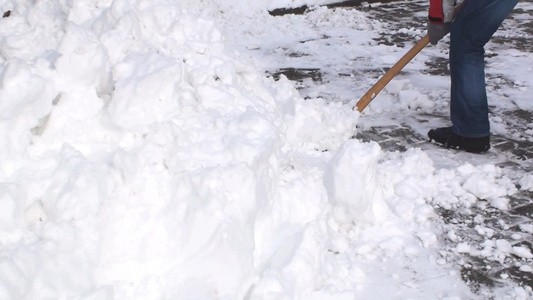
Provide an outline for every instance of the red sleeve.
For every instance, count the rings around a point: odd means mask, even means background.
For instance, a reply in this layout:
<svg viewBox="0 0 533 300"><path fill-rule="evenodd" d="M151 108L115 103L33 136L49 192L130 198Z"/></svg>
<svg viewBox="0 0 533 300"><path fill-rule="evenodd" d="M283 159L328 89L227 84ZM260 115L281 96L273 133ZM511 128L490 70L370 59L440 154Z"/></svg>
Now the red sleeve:
<svg viewBox="0 0 533 300"><path fill-rule="evenodd" d="M442 0L429 0L430 4L429 11L429 15L428 17L430 22L438 24L440 24L444 23L444 19L443 2Z"/></svg>

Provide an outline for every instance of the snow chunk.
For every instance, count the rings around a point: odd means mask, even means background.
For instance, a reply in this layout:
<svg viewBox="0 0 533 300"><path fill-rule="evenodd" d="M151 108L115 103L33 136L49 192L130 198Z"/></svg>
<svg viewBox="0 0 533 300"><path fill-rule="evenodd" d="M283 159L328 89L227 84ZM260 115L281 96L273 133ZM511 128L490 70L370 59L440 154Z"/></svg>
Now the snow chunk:
<svg viewBox="0 0 533 300"><path fill-rule="evenodd" d="M341 103L330 102L326 104L323 99L309 99L304 102L296 101L294 109L295 109L294 116L289 117L291 124L287 130L288 142L314 151L336 149L343 144L346 140L355 135L356 126L359 115L346 106ZM293 87L289 92L296 93Z"/></svg>
<svg viewBox="0 0 533 300"><path fill-rule="evenodd" d="M477 167L475 167L469 164L466 164L458 168L458 172L466 179L462 187L468 192L480 199L492 199L499 198L514 194L517 189L510 179L502 175L502 170L494 165L484 165ZM496 205L501 206L502 202L497 200L493 203Z"/></svg>
<svg viewBox="0 0 533 300"><path fill-rule="evenodd" d="M531 233L533 233L533 224L519 224L519 228L524 232Z"/></svg>
<svg viewBox="0 0 533 300"><path fill-rule="evenodd" d="M471 251L471 247L467 242L463 242L458 244L457 243L456 250L459 253L470 253Z"/></svg>
<svg viewBox="0 0 533 300"><path fill-rule="evenodd" d="M515 246L517 247L512 247L512 253L522 258L529 259L533 258L533 253L532 255L531 250L525 247L521 246Z"/></svg>
<svg viewBox="0 0 533 300"><path fill-rule="evenodd" d="M498 239L500 240L496 240L496 247L500 252L507 253L511 253L513 249L511 243L506 240Z"/></svg>
<svg viewBox="0 0 533 300"><path fill-rule="evenodd" d="M162 122L167 120L176 113L180 105L180 99L184 99L179 96L178 89L182 76L182 68L180 63L174 59L153 53L131 55L123 62L116 67L115 77L117 81L116 86L109 108L109 112L115 122L122 127L129 128L148 125L155 122ZM171 78L174 80L167 80Z"/></svg>
<svg viewBox="0 0 533 300"><path fill-rule="evenodd" d="M531 266L527 265L523 265L521 266L520 266L519 270L523 272L526 272L533 273L533 268Z"/></svg>
<svg viewBox="0 0 533 300"><path fill-rule="evenodd" d="M509 199L507 198L496 198L490 200L490 205L501 210L507 210L509 207Z"/></svg>
<svg viewBox="0 0 533 300"><path fill-rule="evenodd" d="M523 190L529 191L533 191L533 175L529 174L525 174L524 177L523 175L519 181L520 189Z"/></svg>
<svg viewBox="0 0 533 300"><path fill-rule="evenodd" d="M376 142L362 143L355 140L350 140L345 143L331 161L327 170L324 183L328 191L330 200L335 207L335 216L342 222L347 222L351 220L357 223L378 223L384 220L388 214L388 210L384 202L383 194L380 188L381 184L378 179L377 174L377 163L381 153L381 149Z"/></svg>
<svg viewBox="0 0 533 300"><path fill-rule="evenodd" d="M407 106L410 110L416 110L420 109L426 111L434 107L435 105L433 101L429 100L428 96L419 92L415 90L404 90L399 92L399 96L400 102Z"/></svg>

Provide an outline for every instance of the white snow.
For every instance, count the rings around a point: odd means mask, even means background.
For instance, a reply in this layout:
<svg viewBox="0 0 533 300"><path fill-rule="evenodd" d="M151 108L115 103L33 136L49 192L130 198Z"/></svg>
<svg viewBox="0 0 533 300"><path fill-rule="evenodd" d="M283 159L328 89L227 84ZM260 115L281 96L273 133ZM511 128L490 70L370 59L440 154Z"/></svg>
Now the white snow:
<svg viewBox="0 0 533 300"><path fill-rule="evenodd" d="M311 30L300 25L302 16L273 19L266 9L330 3L338 1L296 0L229 1L223 0L133 0L11 1L0 1L1 12L11 10L11 16L0 20L0 160L0 299L433 299L475 299L455 266L439 253L440 233L433 207L470 207L483 198L499 209L506 209L505 197L517 192L516 185L493 164L475 165L464 163L455 168L441 168L423 151L414 147L403 153L383 151L376 142L364 143L354 138L359 115L352 110L353 103L327 102L319 98L303 99L292 82L283 77L278 81L264 75L261 63L251 58L254 48L278 45L286 32L312 38ZM341 28L350 23L364 39L380 26L358 11L317 9L307 16L311 22ZM389 88L390 95L399 95L402 108L428 110L434 105L409 82L394 82ZM390 49L362 45L358 54L363 60L396 60L398 53L390 53ZM492 247L503 253L531 259L530 250L497 240ZM531 190L531 177L521 179L521 188ZM460 252L474 251L465 241L456 248ZM527 296L532 292L518 287L514 293ZM458 239L452 231L447 237Z"/></svg>
<svg viewBox="0 0 533 300"><path fill-rule="evenodd" d="M529 174L527 174L522 177L521 178L518 183L520 185L520 189L523 190L533 191L533 175Z"/></svg>

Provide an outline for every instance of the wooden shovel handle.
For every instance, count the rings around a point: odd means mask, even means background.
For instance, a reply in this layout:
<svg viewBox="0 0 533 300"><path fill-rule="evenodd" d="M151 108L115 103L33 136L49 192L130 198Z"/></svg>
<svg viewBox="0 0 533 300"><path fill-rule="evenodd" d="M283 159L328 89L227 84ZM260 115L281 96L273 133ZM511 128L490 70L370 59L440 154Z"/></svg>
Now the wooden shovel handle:
<svg viewBox="0 0 533 300"><path fill-rule="evenodd" d="M357 109L360 113L398 73L429 43L429 36L427 35L423 38L415 45L389 70L379 79L357 103L353 110Z"/></svg>

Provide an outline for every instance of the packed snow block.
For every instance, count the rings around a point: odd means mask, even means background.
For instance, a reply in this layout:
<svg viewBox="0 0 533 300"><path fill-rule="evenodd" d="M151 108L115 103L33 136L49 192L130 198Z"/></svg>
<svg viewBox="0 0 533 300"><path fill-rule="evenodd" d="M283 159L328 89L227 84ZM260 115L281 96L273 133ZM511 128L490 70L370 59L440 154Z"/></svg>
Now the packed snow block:
<svg viewBox="0 0 533 300"><path fill-rule="evenodd" d="M35 122L37 118L41 117L49 112L51 108L53 95L53 89L50 80L43 78L38 67L31 66L22 60L16 58L8 60L4 67L0 76L0 120L16 119L21 115L26 114L26 118Z"/></svg>
<svg viewBox="0 0 533 300"><path fill-rule="evenodd" d="M0 207L2 208L0 211L0 234L5 237L10 235L8 233L15 228L17 219L18 212L19 208L17 204L17 200L20 196L17 191L17 185L13 184L3 183L0 186ZM0 242L2 242L3 238L0 238Z"/></svg>
<svg viewBox="0 0 533 300"><path fill-rule="evenodd" d="M176 112L179 107L179 103L177 99L180 99L178 85L182 77L182 69L180 64L175 60L158 54L154 52L145 54L135 54L131 55L122 62L116 66L114 77L116 81L115 89L109 107L109 112L113 120L120 126L124 128L132 128L138 126L143 126L158 122L168 121ZM172 77L174 80L167 80Z"/></svg>
<svg viewBox="0 0 533 300"><path fill-rule="evenodd" d="M139 286L148 288L151 278L164 278L161 288L152 299L216 299L215 295L230 299L242 299L240 288L253 276L253 254L254 250L253 217L257 209L255 199L257 181L253 171L244 162L226 167L210 167L177 176L154 176L155 171L146 171L152 166L140 164L141 172L127 176L123 185L119 186L112 201L107 202L101 225L104 229L101 238L101 252L99 269L95 272L98 281L129 285L131 281ZM167 293L167 297L159 296Z"/></svg>
<svg viewBox="0 0 533 300"><path fill-rule="evenodd" d="M82 85L89 86L96 89L98 93L110 93L112 88L111 83L109 59L106 50L94 32L71 23L67 28L66 32L58 48L59 56L55 62L55 67L62 80L77 86Z"/></svg>
<svg viewBox="0 0 533 300"><path fill-rule="evenodd" d="M519 185L521 190L533 191L533 175L529 174L525 174L527 175L522 176L520 180L519 181Z"/></svg>
<svg viewBox="0 0 533 300"><path fill-rule="evenodd" d="M0 44L0 51L4 58L18 58L28 61L32 61L41 56L48 50L57 48L57 44L63 34L62 30L67 22L67 17L63 12L63 7L60 1L12 1L12 3L6 3L6 1L0 1L0 11L5 12L7 7L11 12L8 17L2 18L0 24L0 33L2 37Z"/></svg>
<svg viewBox="0 0 533 300"><path fill-rule="evenodd" d="M100 213L102 204L110 198L112 192L115 187L112 172L106 165L91 162L80 152L68 144L64 144L61 150L58 167L50 176L50 180L49 185L46 191L48 197L43 197L42 201L45 208L50 211L50 219L55 221L59 220L64 221L83 220L95 218Z"/></svg>
<svg viewBox="0 0 533 300"><path fill-rule="evenodd" d="M378 161L382 150L376 142L364 143L354 140L350 140L343 144L339 150L330 162L328 167L325 172L324 183L327 189L331 203L333 204L333 212L334 216L339 222L370 223L378 223L384 220L388 213L388 209L384 201L384 196L377 172Z"/></svg>
<svg viewBox="0 0 533 300"><path fill-rule="evenodd" d="M4 68L0 67L0 137L6 140L0 146L0 158L5 157L3 160L3 168L0 172L9 172L10 166L15 161L11 158L6 158L12 155L17 156L23 154L31 143L31 129L39 126L40 120L50 112L55 92L52 81L42 76L39 67L31 66L22 60L14 58L7 61Z"/></svg>
<svg viewBox="0 0 533 300"><path fill-rule="evenodd" d="M294 102L295 106L295 112L290 124L287 129L288 142L308 149L311 151L329 151L332 149L337 149L347 140L355 135L356 126L359 115L348 109L341 103L336 102L324 103L323 99L309 99L307 100Z"/></svg>

